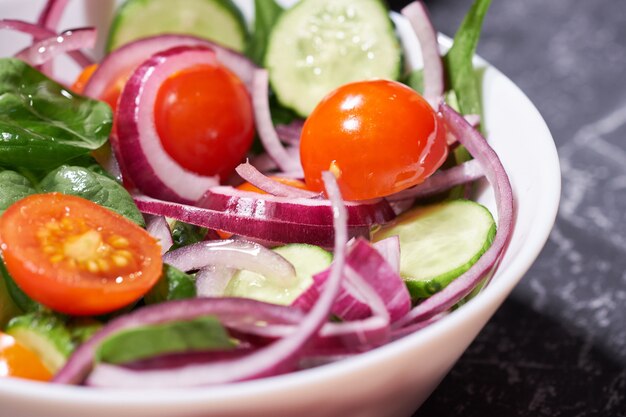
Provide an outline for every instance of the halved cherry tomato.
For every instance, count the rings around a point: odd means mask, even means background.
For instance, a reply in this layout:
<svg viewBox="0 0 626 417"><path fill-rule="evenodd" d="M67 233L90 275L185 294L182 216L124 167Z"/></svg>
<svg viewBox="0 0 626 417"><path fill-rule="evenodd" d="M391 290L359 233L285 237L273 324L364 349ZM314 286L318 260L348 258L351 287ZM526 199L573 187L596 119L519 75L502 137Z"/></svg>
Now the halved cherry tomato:
<svg viewBox="0 0 626 417"><path fill-rule="evenodd" d="M359 200L385 196L420 183L429 176L444 162L448 152L444 124L424 99L413 90L399 83L385 80L374 80L348 84L338 88L321 101L306 121L301 136L300 154L307 186L313 190L322 191L321 171L330 170L336 174L344 199Z"/></svg>
<svg viewBox="0 0 626 417"><path fill-rule="evenodd" d="M93 74L98 67L98 64L93 64L84 68L77 78L74 83L71 87L71 90L79 94L83 94L85 87Z"/></svg>
<svg viewBox="0 0 626 417"><path fill-rule="evenodd" d="M162 144L168 154L183 167L201 175L220 175L223 180L228 177L245 156L251 146L254 135L254 121L251 100L244 84L233 74L221 65L199 65L180 72L168 78L159 89L154 110L157 130Z"/></svg>
<svg viewBox="0 0 626 417"><path fill-rule="evenodd" d="M130 72L125 76L118 78L116 82L108 87L102 96L97 98L109 104L114 113L117 107L117 103L122 90L130 74ZM79 75L70 89L79 94L83 94L86 86L94 73L98 68L98 64L93 64L86 67Z"/></svg>
<svg viewBox="0 0 626 417"><path fill-rule="evenodd" d="M36 354L20 344L11 336L0 332L0 377L16 377L44 381L50 380L52 376L49 370L43 364L41 360Z"/></svg>
<svg viewBox="0 0 626 417"><path fill-rule="evenodd" d="M103 207L82 198L55 193L31 195L10 206L0 218L0 247L8 271L23 291L35 300L56 311L74 315L95 315L110 312L125 306L140 298L156 283L161 274L162 264L159 244L145 230L123 217Z"/></svg>

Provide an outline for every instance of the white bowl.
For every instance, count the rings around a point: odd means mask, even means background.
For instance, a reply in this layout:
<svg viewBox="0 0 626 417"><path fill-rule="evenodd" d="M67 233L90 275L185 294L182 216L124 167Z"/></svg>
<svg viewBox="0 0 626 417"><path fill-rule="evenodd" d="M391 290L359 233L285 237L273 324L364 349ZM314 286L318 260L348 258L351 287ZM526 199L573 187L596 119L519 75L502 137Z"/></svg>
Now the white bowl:
<svg viewBox="0 0 626 417"><path fill-rule="evenodd" d="M501 159L511 179L517 206L517 215L514 232L507 251L491 283L479 296L434 324L414 334L365 354L334 364L278 377L217 387L177 390L122 391L53 385L14 379L0 379L0 415L15 417L45 416L50 417L129 417L152 416L175 417L237 417L248 416L299 417L395 417L410 416L435 388L536 259L548 236L555 219L560 195L560 169L554 142L544 120L530 101L515 85L495 68L486 66L483 96L489 140ZM104 26L112 8L112 1L73 1L61 24L66 28L96 23ZM0 16L34 19L42 1L0 0ZM6 56L25 44L26 38L1 33L0 56ZM403 43L414 51L419 49L415 39L401 23L399 30L403 35ZM478 199L495 212L492 193L487 188ZM99 8L99 13L85 13L84 4ZM420 59L418 54L408 59L414 64ZM250 7L251 0L241 0L241 5ZM77 71L67 66L69 78ZM478 64L487 66L485 62L477 59Z"/></svg>

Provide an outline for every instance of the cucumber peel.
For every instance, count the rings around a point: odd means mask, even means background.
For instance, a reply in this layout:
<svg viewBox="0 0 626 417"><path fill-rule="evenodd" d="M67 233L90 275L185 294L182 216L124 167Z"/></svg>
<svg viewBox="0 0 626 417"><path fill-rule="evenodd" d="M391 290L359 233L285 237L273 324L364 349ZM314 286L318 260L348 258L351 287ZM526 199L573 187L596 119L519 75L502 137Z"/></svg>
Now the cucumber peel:
<svg viewBox="0 0 626 417"><path fill-rule="evenodd" d="M496 231L496 224L489 210L478 203L467 200L454 200L428 206L416 208L398 217L394 223L379 230L374 236L374 240L378 241L393 235L399 235L401 248L400 273L414 299L426 298L443 289L452 281L470 268L492 244Z"/></svg>

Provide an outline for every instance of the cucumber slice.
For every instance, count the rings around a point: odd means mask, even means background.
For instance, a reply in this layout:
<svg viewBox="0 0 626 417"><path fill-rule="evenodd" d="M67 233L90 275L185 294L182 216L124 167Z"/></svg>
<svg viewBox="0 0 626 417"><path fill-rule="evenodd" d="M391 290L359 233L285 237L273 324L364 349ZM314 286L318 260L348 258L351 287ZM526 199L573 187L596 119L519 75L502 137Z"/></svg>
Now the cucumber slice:
<svg viewBox="0 0 626 417"><path fill-rule="evenodd" d="M476 202L465 200L455 200L414 209L398 217L394 223L376 232L373 239L377 241L393 235L399 235L401 249L400 272L413 298L426 298L441 290L453 280L469 269L492 244L496 231L496 224L489 210Z"/></svg>
<svg viewBox="0 0 626 417"><path fill-rule="evenodd" d="M304 117L308 116L321 99L337 87L350 82L374 78L398 79L401 67L401 48L385 5L381 0L303 0L280 17L270 37L264 65L269 71L271 84L280 102Z"/></svg>
<svg viewBox="0 0 626 417"><path fill-rule="evenodd" d="M231 0L127 0L118 10L111 27L106 48L109 52L131 41L148 36L166 33L174 33L192 35L209 39L239 52L243 51L247 40L247 33L246 24L240 11Z"/></svg>
<svg viewBox="0 0 626 417"><path fill-rule="evenodd" d="M34 313L16 317L10 321L5 332L11 335L19 342L39 356L46 367L52 373L56 373L64 364L74 349L75 345L70 332L60 318L53 315Z"/></svg>
<svg viewBox="0 0 626 417"><path fill-rule="evenodd" d="M226 288L225 295L229 296L249 298L275 304L289 305L314 282L312 276L328 268L332 260L332 254L317 246L305 244L290 244L273 249L279 254L292 263L296 271L296 282L290 287L286 287L268 277L249 271L240 271L232 277Z"/></svg>

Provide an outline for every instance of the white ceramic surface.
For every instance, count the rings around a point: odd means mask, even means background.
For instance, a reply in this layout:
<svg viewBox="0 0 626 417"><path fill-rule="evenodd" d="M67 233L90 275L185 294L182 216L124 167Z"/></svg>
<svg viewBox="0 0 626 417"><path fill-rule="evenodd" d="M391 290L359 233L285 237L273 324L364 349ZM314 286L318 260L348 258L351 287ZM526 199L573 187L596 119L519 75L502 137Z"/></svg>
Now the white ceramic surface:
<svg viewBox="0 0 626 417"><path fill-rule="evenodd" d="M478 297L433 325L405 338L373 351L339 363L288 375L226 386L197 389L134 391L100 390L44 384L12 379L0 379L0 417L129 417L152 416L175 417L233 417L256 416L293 417L409 417L434 389L529 268L545 243L555 219L560 195L560 172L555 146L547 126L534 106L514 84L493 67L486 67L483 94L489 140L499 155L512 181L517 207L517 219L510 245L492 282ZM110 0L73 0L61 24L66 28L95 23L102 27L113 5ZM32 20L43 0L0 0L0 17L26 18ZM27 43L27 38L3 32L0 36L0 56L6 56ZM493 194L487 188L478 199L493 210ZM70 80L76 72L64 60L59 65ZM414 36L404 36L405 46L413 50L418 49ZM85 5L97 9L99 13L85 13ZM252 0L240 0L240 4L248 9ZM408 60L413 63L420 61L418 54ZM400 32L404 33L404 25L400 25Z"/></svg>

